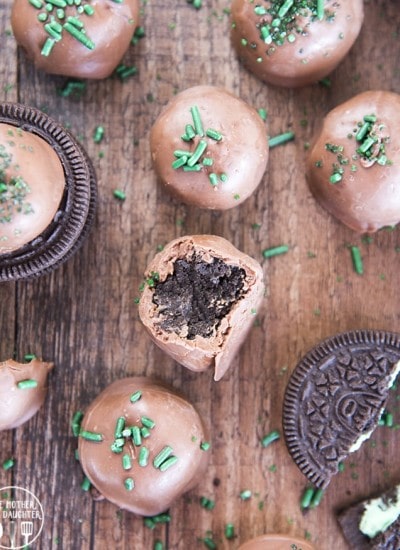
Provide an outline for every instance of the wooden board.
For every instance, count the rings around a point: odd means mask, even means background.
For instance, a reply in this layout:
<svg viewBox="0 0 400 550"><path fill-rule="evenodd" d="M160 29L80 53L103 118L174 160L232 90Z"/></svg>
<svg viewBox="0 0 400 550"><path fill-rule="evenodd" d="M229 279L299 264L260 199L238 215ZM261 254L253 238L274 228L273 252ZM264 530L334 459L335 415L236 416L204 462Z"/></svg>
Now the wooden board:
<svg viewBox="0 0 400 550"><path fill-rule="evenodd" d="M9 472L0 471L0 486L12 483L30 489L40 498L45 511L45 528L35 548L152 550L155 539L163 541L167 549L182 550L206 547L200 539L210 530L220 549L234 549L249 538L271 531L309 537L318 550L347 549L333 511L398 479L400 431L383 427L347 462L345 471L334 480L318 508L303 515L298 501L307 483L289 456L282 439L263 450L259 438L274 429L281 430L282 399L287 380L299 357L319 340L340 331L359 328L399 329L399 230L379 232L369 243L332 219L312 198L304 179L305 146L324 114L350 96L368 89L400 90L400 14L397 0L365 1L365 27L349 56L333 74L331 88L316 85L295 91L264 86L239 65L229 41L229 0L210 0L198 11L184 1L152 0L142 7L146 37L126 54L125 63L138 66L138 75L123 82L117 78L88 83L83 97L61 97L58 92L67 80L38 73L16 45L10 31L10 0L0 0L0 99L25 103L42 109L67 126L82 141L93 161L98 175L100 198L95 227L84 247L67 265L38 281L0 285L0 359L32 353L57 365L50 376L48 400L38 415L20 429L0 433L0 461L13 455L17 465ZM105 502L95 502L79 488L83 476L74 458L75 442L70 433L70 417L76 409L85 409L98 392L116 378L131 375L155 375L183 391L203 415L212 432L212 460L201 485L170 508L171 524L150 531L141 520ZM147 264L159 246L178 236L199 233L219 234L262 263L268 288L260 315L237 359L221 382L212 382L212 371L196 375L175 364L153 345L141 326L134 301ZM267 108L270 136L291 129L296 133L296 141L272 150L268 169L258 191L240 207L223 213L202 211L171 199L156 182L149 153L149 130L161 109L176 92L200 83L224 86L257 108ZM366 271L362 277L354 273L348 245L360 246ZM288 254L263 261L262 249L284 243L290 245ZM224 526L232 521L238 538L228 543L224 538ZM400 422L399 395L393 392L389 407ZM96 125L106 128L103 143L95 144L92 137ZM199 506L201 495L216 500L212 513ZM126 192L125 203L112 197L116 187ZM253 497L243 502L238 495L244 488L252 491Z"/></svg>

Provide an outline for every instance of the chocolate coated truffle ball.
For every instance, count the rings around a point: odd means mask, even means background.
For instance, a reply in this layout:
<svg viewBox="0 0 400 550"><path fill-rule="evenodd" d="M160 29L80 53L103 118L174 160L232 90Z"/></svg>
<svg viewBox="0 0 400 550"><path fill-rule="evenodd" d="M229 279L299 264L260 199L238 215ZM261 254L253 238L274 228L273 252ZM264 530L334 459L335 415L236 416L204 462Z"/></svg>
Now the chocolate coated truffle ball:
<svg viewBox="0 0 400 550"><path fill-rule="evenodd" d="M372 233L385 226L395 226L400 220L400 188L398 184L400 177L400 141L399 137L400 119L400 96L391 92L379 91L370 91L358 95L337 107L326 116L310 150L307 162L307 180L313 194L319 203L338 219L352 229L360 233Z"/></svg>
<svg viewBox="0 0 400 550"><path fill-rule="evenodd" d="M11 359L0 363L0 430L13 429L23 424L36 414L36 413L43 404L47 391L47 386L46 384L48 372L53 368L53 363L47 363L34 359L30 363L22 364Z"/></svg>
<svg viewBox="0 0 400 550"><path fill-rule="evenodd" d="M48 3L43 0L14 0L11 19L14 36L38 68L50 73L73 77L99 79L105 78L111 74L128 48L138 22L139 12L139 0L83 0L78 3L65 0Z"/></svg>
<svg viewBox="0 0 400 550"><path fill-rule="evenodd" d="M55 151L40 137L34 134L4 123L0 123L0 255L18 249L39 235L52 221L59 207L65 186L65 177L62 165Z"/></svg>
<svg viewBox="0 0 400 550"><path fill-rule="evenodd" d="M215 366L215 380L219 380L230 366L254 321L255 315L263 297L264 289L262 268L256 261L238 250L226 240L220 237L209 235L198 235L179 238L171 242L155 257L146 270L145 276L146 280L139 304L139 315L144 325L155 343L179 363L193 371L202 371Z"/></svg>
<svg viewBox="0 0 400 550"><path fill-rule="evenodd" d="M195 486L204 474L209 458L209 443L202 420L193 406L176 392L157 381L143 377L132 377L116 381L105 389L92 403L84 416L80 431L79 444L79 456L83 470L96 489L107 499L122 508L139 515L152 516L167 510L177 498Z"/></svg>
<svg viewBox="0 0 400 550"><path fill-rule="evenodd" d="M341 62L352 46L360 31L363 19L363 0L350 0L339 2L335 0L326 0L322 2L311 0L306 1L260 0L256 2L252 0L233 0L231 9L232 27L231 35L233 44L241 61L261 80L278 86L299 87L313 83L328 75Z"/></svg>
<svg viewBox="0 0 400 550"><path fill-rule="evenodd" d="M183 91L172 99L158 117L151 131L150 146L155 171L168 191L184 202L204 208L225 210L237 206L252 194L260 182L266 169L268 154L267 129L259 114L242 100L223 89L210 86L199 86Z"/></svg>
<svg viewBox="0 0 400 550"><path fill-rule="evenodd" d="M271 534L269 535L264 535L248 541L239 547L239 550L289 550L293 549L306 550L313 550L313 546L305 540L287 535Z"/></svg>

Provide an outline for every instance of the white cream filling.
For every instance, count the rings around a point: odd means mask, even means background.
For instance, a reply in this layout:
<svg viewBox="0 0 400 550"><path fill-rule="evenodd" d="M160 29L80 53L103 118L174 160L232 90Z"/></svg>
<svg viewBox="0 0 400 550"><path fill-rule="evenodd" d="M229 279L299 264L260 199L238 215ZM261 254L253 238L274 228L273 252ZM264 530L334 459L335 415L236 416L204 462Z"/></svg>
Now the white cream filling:
<svg viewBox="0 0 400 550"><path fill-rule="evenodd" d="M400 484L396 488L396 496L387 503L386 503L380 498L373 499L365 504L365 510L360 520L359 529L362 533L372 539L373 538L380 533L384 532L390 525L396 521L400 514Z"/></svg>

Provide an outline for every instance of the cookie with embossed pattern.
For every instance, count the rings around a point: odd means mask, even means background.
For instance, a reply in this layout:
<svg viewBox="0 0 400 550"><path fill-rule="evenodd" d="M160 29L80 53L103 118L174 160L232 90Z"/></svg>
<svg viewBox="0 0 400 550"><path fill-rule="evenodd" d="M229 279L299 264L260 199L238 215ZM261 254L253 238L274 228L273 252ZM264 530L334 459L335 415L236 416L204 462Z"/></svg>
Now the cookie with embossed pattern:
<svg viewBox="0 0 400 550"><path fill-rule="evenodd" d="M358 450L364 441L369 438L376 427L385 407L389 389L393 384L400 370L400 335L383 331L357 330L336 335L321 342L301 359L294 371L286 389L283 410L283 425L286 444L293 459L305 476L318 488L325 489L338 470L339 464L352 452Z"/></svg>
<svg viewBox="0 0 400 550"><path fill-rule="evenodd" d="M338 520L344 535L351 548L358 550L398 550L400 547L400 484L377 496L360 502L340 512L338 516Z"/></svg>

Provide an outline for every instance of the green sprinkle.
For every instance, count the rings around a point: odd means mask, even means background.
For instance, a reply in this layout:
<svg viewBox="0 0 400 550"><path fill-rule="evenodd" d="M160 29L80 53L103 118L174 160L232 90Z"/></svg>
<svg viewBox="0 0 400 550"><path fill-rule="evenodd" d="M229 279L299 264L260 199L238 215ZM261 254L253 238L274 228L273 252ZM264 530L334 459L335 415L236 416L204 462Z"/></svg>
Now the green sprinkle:
<svg viewBox="0 0 400 550"><path fill-rule="evenodd" d="M207 498L207 497L202 496L201 498L200 496L200 505L204 508L211 511L212 510L215 508L215 501Z"/></svg>
<svg viewBox="0 0 400 550"><path fill-rule="evenodd" d="M173 153L176 158L180 158L186 156L190 156L190 152L186 150L184 150L178 149L173 152L175 153Z"/></svg>
<svg viewBox="0 0 400 550"><path fill-rule="evenodd" d="M223 136L222 135L221 133L211 128L210 128L206 130L206 135L212 139L216 141L221 141Z"/></svg>
<svg viewBox="0 0 400 550"><path fill-rule="evenodd" d="M37 380L31 379L27 379L25 380L20 381L17 383L17 387L20 389L32 389L37 387L39 385L38 384Z"/></svg>
<svg viewBox="0 0 400 550"><path fill-rule="evenodd" d="M281 18L283 18L294 4L294 0L286 0L282 5L279 10L278 12L278 16Z"/></svg>
<svg viewBox="0 0 400 550"><path fill-rule="evenodd" d="M131 491L134 489L135 483L134 485L134 480L131 478L126 478L124 482L124 487L125 485L126 490Z"/></svg>
<svg viewBox="0 0 400 550"><path fill-rule="evenodd" d="M241 491L240 495L241 500L245 501L250 499L252 495L252 491L248 489Z"/></svg>
<svg viewBox="0 0 400 550"><path fill-rule="evenodd" d="M188 165L183 166L183 171L188 172L197 172L201 171L202 167L200 164L196 164L193 166L186 166Z"/></svg>
<svg viewBox="0 0 400 550"><path fill-rule="evenodd" d="M203 164L203 166L208 166L208 167L212 166L214 161L209 157L205 157L202 162Z"/></svg>
<svg viewBox="0 0 400 550"><path fill-rule="evenodd" d="M30 362L35 359L37 358L35 354L25 354L24 357L24 361L29 362Z"/></svg>
<svg viewBox="0 0 400 550"><path fill-rule="evenodd" d="M269 138L269 147L272 148L276 146L281 145L294 140L295 136L294 132L290 131L283 133L273 137Z"/></svg>
<svg viewBox="0 0 400 550"><path fill-rule="evenodd" d="M159 468L161 472L163 472L170 468L172 466L178 461L178 457L177 457L173 455L168 458L163 462L162 463Z"/></svg>
<svg viewBox="0 0 400 550"><path fill-rule="evenodd" d="M365 115L363 118L363 119L365 122L374 123L378 120L377 119L376 115L372 114L370 115Z"/></svg>
<svg viewBox="0 0 400 550"><path fill-rule="evenodd" d="M212 186L217 186L218 184L218 177L215 173L211 173L210 175L209 173L209 179Z"/></svg>
<svg viewBox="0 0 400 550"><path fill-rule="evenodd" d="M188 140L192 140L195 136L196 134L195 130L191 124L189 124L185 126L185 135L187 136Z"/></svg>
<svg viewBox="0 0 400 550"><path fill-rule="evenodd" d="M122 434L121 434L123 438L127 438L131 437L132 433L132 429L128 427L129 428L125 428L122 432Z"/></svg>
<svg viewBox="0 0 400 550"><path fill-rule="evenodd" d="M355 137L357 141L362 141L365 137L370 129L370 126L369 122L365 122L358 131Z"/></svg>
<svg viewBox="0 0 400 550"><path fill-rule="evenodd" d="M313 494L310 504L310 508L314 508L317 507L320 503L324 493L325 492L321 489L316 489Z"/></svg>
<svg viewBox="0 0 400 550"><path fill-rule="evenodd" d="M131 430L132 434L132 438L134 443L136 446L140 446L142 442L142 436L140 428L137 426L133 426Z"/></svg>
<svg viewBox="0 0 400 550"><path fill-rule="evenodd" d="M29 0L29 3L34 7L37 9L41 9L43 6L43 2L40 0Z"/></svg>
<svg viewBox="0 0 400 550"><path fill-rule="evenodd" d="M170 446L165 446L156 456L153 461L153 464L155 468L159 468L164 461L172 454L173 450Z"/></svg>
<svg viewBox="0 0 400 550"><path fill-rule="evenodd" d="M261 119L265 121L267 118L267 113L266 109L262 108L260 108L259 110L258 108L258 113L261 118Z"/></svg>
<svg viewBox="0 0 400 550"><path fill-rule="evenodd" d="M171 517L170 515L166 513L162 513L152 517L152 519L155 524L159 523L160 524L168 523L171 521Z"/></svg>
<svg viewBox="0 0 400 550"><path fill-rule="evenodd" d="M386 412L385 417L385 425L388 427L393 427L394 424L393 419L393 414L391 413Z"/></svg>
<svg viewBox="0 0 400 550"><path fill-rule="evenodd" d="M205 151L207 147L207 142L204 140L200 140L195 150L187 162L188 167L193 167L201 157Z"/></svg>
<svg viewBox="0 0 400 550"><path fill-rule="evenodd" d="M322 20L324 16L324 0L317 0L317 18L320 20Z"/></svg>
<svg viewBox="0 0 400 550"><path fill-rule="evenodd" d="M86 14L90 16L94 14L94 9L91 5L87 4L83 6L83 9Z"/></svg>
<svg viewBox="0 0 400 550"><path fill-rule="evenodd" d="M125 470L129 470L132 468L132 464L130 455L128 454L124 454L122 458L122 463L124 471Z"/></svg>
<svg viewBox="0 0 400 550"><path fill-rule="evenodd" d="M63 97L68 97L73 94L76 94L77 96L81 96L84 92L86 89L86 83L82 81L74 80L69 80L66 84L62 89L58 91L59 95Z"/></svg>
<svg viewBox="0 0 400 550"><path fill-rule="evenodd" d="M149 451L145 446L141 447L139 454L138 462L139 466L144 467L148 466Z"/></svg>
<svg viewBox="0 0 400 550"><path fill-rule="evenodd" d="M210 449L211 445L212 444L206 441L205 441L200 444L200 449L204 451L208 451Z"/></svg>
<svg viewBox="0 0 400 550"><path fill-rule="evenodd" d="M267 435L262 438L261 443L264 448L268 446L273 442L279 439L280 438L280 434L278 430L273 430L275 431L272 431Z"/></svg>
<svg viewBox="0 0 400 550"><path fill-rule="evenodd" d="M93 138L93 140L95 143L99 143L103 140L104 136L104 127L102 126L97 126L94 131Z"/></svg>
<svg viewBox="0 0 400 550"><path fill-rule="evenodd" d="M133 404L134 403L141 399L142 395L142 392L139 390L138 390L131 395L130 400Z"/></svg>
<svg viewBox="0 0 400 550"><path fill-rule="evenodd" d="M125 201L126 200L126 196L125 192L119 189L115 189L113 192L113 196L117 199L121 201Z"/></svg>
<svg viewBox="0 0 400 550"><path fill-rule="evenodd" d="M45 42L41 51L41 55L42 55L46 57L51 53L52 49L54 46L56 41L52 38L47 38Z"/></svg>
<svg viewBox="0 0 400 550"><path fill-rule="evenodd" d="M224 173L222 173L221 172L220 177L221 182L226 182L228 180L228 176Z"/></svg>
<svg viewBox="0 0 400 550"><path fill-rule="evenodd" d="M204 135L204 131L201 119L199 110L197 106L194 106L190 108L192 116L194 129L196 134L203 138Z"/></svg>
<svg viewBox="0 0 400 550"><path fill-rule="evenodd" d="M141 434L142 437L146 439L147 438L151 436L150 432L146 427L142 427L140 430Z"/></svg>
<svg viewBox="0 0 400 550"><path fill-rule="evenodd" d="M67 21L63 26L63 28L87 48L91 50L95 49L95 44L81 31L74 26L71 22L69 17Z"/></svg>
<svg viewBox="0 0 400 550"><path fill-rule="evenodd" d="M76 411L73 416L72 418L71 425L73 434L75 437L79 436L80 429L82 420L84 415L81 411Z"/></svg>
<svg viewBox="0 0 400 550"><path fill-rule="evenodd" d="M330 88L332 84L331 79L327 77L324 78L319 81L319 82L321 85L327 88Z"/></svg>
<svg viewBox="0 0 400 550"><path fill-rule="evenodd" d="M154 529L156 525L156 524L151 517L146 517L143 522L145 526L151 529Z"/></svg>
<svg viewBox="0 0 400 550"><path fill-rule="evenodd" d="M125 439L122 437L115 439L114 444L116 447L121 448L125 445Z"/></svg>
<svg viewBox="0 0 400 550"><path fill-rule="evenodd" d="M116 439L121 438L122 434L123 429L124 431L125 425L125 418L123 417L119 417L116 422L115 430L114 435Z"/></svg>
<svg viewBox="0 0 400 550"><path fill-rule="evenodd" d="M215 550L217 549L217 545L213 540L211 537L207 536L202 539L200 539L209 550Z"/></svg>
<svg viewBox="0 0 400 550"><path fill-rule="evenodd" d="M15 462L13 458L9 458L2 463L2 467L5 471L9 470L14 467Z"/></svg>
<svg viewBox="0 0 400 550"><path fill-rule="evenodd" d="M79 434L82 438L86 440L95 442L99 442L103 441L103 437L102 434L85 430L81 430Z"/></svg>
<svg viewBox="0 0 400 550"><path fill-rule="evenodd" d="M339 183L342 179L342 174L335 172L330 177L330 183L334 184Z"/></svg>
<svg viewBox="0 0 400 550"><path fill-rule="evenodd" d="M155 426L156 425L154 421L148 417L144 416L141 418L142 425L150 429L153 429Z"/></svg>
<svg viewBox="0 0 400 550"><path fill-rule="evenodd" d="M280 245L278 246L266 249L262 251L262 254L264 258L270 258L274 256L283 254L287 253L289 249L289 245Z"/></svg>
<svg viewBox="0 0 400 550"><path fill-rule="evenodd" d="M171 165L173 169L178 169L186 165L188 160L188 156L182 156L173 161Z"/></svg>
<svg viewBox="0 0 400 550"><path fill-rule="evenodd" d="M85 476L81 484L81 486L82 490L86 492L90 490L91 486L91 483L88 477Z"/></svg>
<svg viewBox="0 0 400 550"><path fill-rule="evenodd" d="M123 64L120 64L116 69L116 73L122 81L123 80L124 80L131 76L135 75L138 71L136 67L134 66L127 66Z"/></svg>
<svg viewBox="0 0 400 550"><path fill-rule="evenodd" d="M115 442L114 441L110 447L111 451L116 454L119 454L123 452L123 448Z"/></svg>
<svg viewBox="0 0 400 550"><path fill-rule="evenodd" d="M353 265L354 270L357 274L362 275L364 271L363 267L363 263L359 247L357 246L351 246L350 248Z"/></svg>
<svg viewBox="0 0 400 550"><path fill-rule="evenodd" d="M154 550L163 550L164 548L163 543L161 541L157 540L154 542L153 549Z"/></svg>
<svg viewBox="0 0 400 550"><path fill-rule="evenodd" d="M314 488L310 487L308 487L304 491L300 501L300 505L301 509L305 509L309 508L314 494Z"/></svg>
<svg viewBox="0 0 400 550"><path fill-rule="evenodd" d="M234 526L232 523L228 523L225 527L225 537L227 540L231 540L235 538Z"/></svg>

